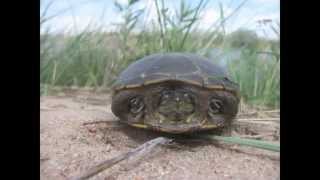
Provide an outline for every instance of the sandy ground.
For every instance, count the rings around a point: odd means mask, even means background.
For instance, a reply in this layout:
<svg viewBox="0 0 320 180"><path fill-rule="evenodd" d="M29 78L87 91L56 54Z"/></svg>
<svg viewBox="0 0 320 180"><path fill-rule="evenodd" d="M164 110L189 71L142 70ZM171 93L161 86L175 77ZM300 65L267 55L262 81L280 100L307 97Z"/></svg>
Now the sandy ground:
<svg viewBox="0 0 320 180"><path fill-rule="evenodd" d="M40 101L41 105L40 117L40 176L42 180L52 180L67 179L70 177L75 176L100 162L131 150L149 140L158 136L159 134L148 131L123 126L115 127L107 123L99 123L84 125L83 123L95 121L113 121L117 119L111 112L110 107L110 96L107 94L95 94L87 92L63 94L52 96L41 97ZM157 150L139 161L132 159L126 160L106 170L91 178L95 180L109 180L114 179L125 180L129 179L138 180L157 179L161 180L192 179L203 180L207 179L222 180L226 179L249 180L266 180L279 179L280 169L280 153L246 147L240 147L236 145L225 145L219 146L208 143L195 143L190 142L171 147L164 146L156 149ZM279 129L278 125L264 124L259 123L250 125L247 124L240 126L232 133L238 135L252 135L267 134L263 139L274 141L279 141ZM252 117L256 117L255 113L252 113Z"/></svg>

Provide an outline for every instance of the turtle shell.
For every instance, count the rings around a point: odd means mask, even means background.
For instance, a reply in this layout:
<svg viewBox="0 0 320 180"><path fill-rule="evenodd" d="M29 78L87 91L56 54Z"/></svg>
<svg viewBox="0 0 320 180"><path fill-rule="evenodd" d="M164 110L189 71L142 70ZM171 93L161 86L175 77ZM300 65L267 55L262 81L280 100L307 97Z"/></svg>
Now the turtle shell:
<svg viewBox="0 0 320 180"><path fill-rule="evenodd" d="M113 87L114 91L118 91L131 88L142 87L147 85L159 83L167 81L178 81L210 89L219 89L232 92L238 96L239 92L238 85L230 80L225 70L222 68L214 64L209 59L194 54L186 53L161 53L147 56L129 65L119 76Z"/></svg>

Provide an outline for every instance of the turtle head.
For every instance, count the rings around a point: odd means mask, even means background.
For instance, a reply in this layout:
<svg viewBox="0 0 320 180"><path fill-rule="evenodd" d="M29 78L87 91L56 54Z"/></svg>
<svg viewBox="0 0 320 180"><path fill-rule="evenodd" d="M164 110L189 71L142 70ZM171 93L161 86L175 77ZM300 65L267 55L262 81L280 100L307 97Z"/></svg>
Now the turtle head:
<svg viewBox="0 0 320 180"><path fill-rule="evenodd" d="M186 120L189 116L193 114L195 110L195 101L193 96L192 93L185 90L180 89L176 90L172 89L166 89L161 92L161 94L160 99L158 105L158 112L164 117L162 118L168 121L177 122Z"/></svg>
<svg viewBox="0 0 320 180"><path fill-rule="evenodd" d="M123 121L133 126L141 128L152 129L172 133L182 133L208 129L214 129L220 127L228 126L230 122L236 114L238 109L238 100L232 93L221 90L206 89L183 83L173 82L163 82L165 83L146 86L139 88L122 90L113 97L112 111Z"/></svg>

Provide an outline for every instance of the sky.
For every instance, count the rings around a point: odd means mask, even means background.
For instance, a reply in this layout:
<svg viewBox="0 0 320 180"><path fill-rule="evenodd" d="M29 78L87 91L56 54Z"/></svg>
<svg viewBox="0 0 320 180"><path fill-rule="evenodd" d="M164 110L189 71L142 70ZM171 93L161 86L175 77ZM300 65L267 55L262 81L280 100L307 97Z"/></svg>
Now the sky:
<svg viewBox="0 0 320 180"><path fill-rule="evenodd" d="M64 32L75 33L80 32L90 25L91 29L98 26L101 27L106 31L110 31L115 30L116 26L114 24L122 22L123 20L120 13L114 5L115 0L45 0L41 0L40 16L49 4L51 4L46 12L46 17L54 17L44 23L41 29L42 32L47 30L50 32ZM201 17L199 21L198 28L205 30L211 27L220 18L220 12L219 5L221 2L224 12L225 17L232 14L225 24L226 33L230 33L240 28L254 30L259 36L274 39L278 37L267 24L264 26L258 23L259 20L270 19L274 22L280 23L280 0L246 0L209 0L207 5L200 15ZM149 15L143 17L143 22L150 23L157 18L157 15L154 0L139 0L132 8L136 10L144 8ZM181 0L164 0L169 13L173 13L179 8ZM186 4L192 7L196 7L200 0L185 0ZM245 1L244 5L235 13L232 12L244 1ZM127 4L127 0L116 0L120 4L124 5Z"/></svg>

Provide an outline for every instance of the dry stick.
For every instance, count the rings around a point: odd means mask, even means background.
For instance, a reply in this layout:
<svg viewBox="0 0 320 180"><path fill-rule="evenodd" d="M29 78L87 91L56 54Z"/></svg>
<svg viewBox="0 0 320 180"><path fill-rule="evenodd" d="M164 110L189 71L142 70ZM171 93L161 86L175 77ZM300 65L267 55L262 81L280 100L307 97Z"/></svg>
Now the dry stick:
<svg viewBox="0 0 320 180"><path fill-rule="evenodd" d="M246 113L239 113L238 116L252 115L255 115L259 113L257 112L248 112Z"/></svg>
<svg viewBox="0 0 320 180"><path fill-rule="evenodd" d="M70 180L84 180L89 178L108 168L109 168L118 163L133 156L135 156L139 155L139 157L143 157L158 145L164 145L169 143L173 141L172 140L164 137L159 137L148 141L135 149L132 150L126 153L120 155L111 159L104 161L95 166L91 168L86 172L79 176L74 178L70 178Z"/></svg>
<svg viewBox="0 0 320 180"><path fill-rule="evenodd" d="M242 113L237 114L239 115L254 115L260 113L280 113L280 110L270 110L266 111L258 111L252 112Z"/></svg>
<svg viewBox="0 0 320 180"><path fill-rule="evenodd" d="M280 124L278 122L270 121L235 121L234 123L235 125L239 125L243 124L241 125L246 124L260 124L271 125Z"/></svg>
<svg viewBox="0 0 320 180"><path fill-rule="evenodd" d="M40 107L40 111L47 111L56 110L58 109L45 107Z"/></svg>
<svg viewBox="0 0 320 180"><path fill-rule="evenodd" d="M86 122L82 124L84 126L96 124L106 124L107 126L107 128L120 128L124 126L124 124L117 120L108 121L100 120L101 121L96 121Z"/></svg>
<svg viewBox="0 0 320 180"><path fill-rule="evenodd" d="M280 110L269 110L267 111L261 111L264 113L280 113Z"/></svg>
<svg viewBox="0 0 320 180"><path fill-rule="evenodd" d="M86 126L84 125L95 124L102 124L100 123L105 124L110 124L108 123L112 124L119 123L120 124L118 120L107 121L105 120L100 120L98 121L94 121L86 122L82 124L82 125Z"/></svg>
<svg viewBox="0 0 320 180"><path fill-rule="evenodd" d="M238 119L236 120L240 122L255 121L280 121L280 118L248 118L246 119Z"/></svg>
<svg viewBox="0 0 320 180"><path fill-rule="evenodd" d="M275 135L272 133L267 133L269 134L265 134L253 135L241 135L238 137L242 138L255 139L259 139L265 137Z"/></svg>

